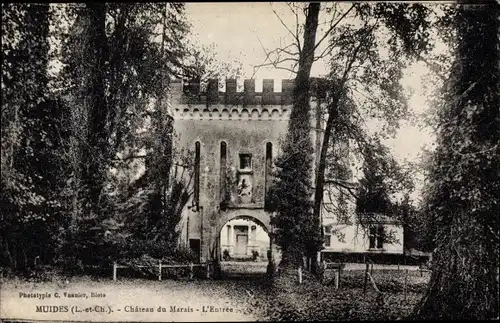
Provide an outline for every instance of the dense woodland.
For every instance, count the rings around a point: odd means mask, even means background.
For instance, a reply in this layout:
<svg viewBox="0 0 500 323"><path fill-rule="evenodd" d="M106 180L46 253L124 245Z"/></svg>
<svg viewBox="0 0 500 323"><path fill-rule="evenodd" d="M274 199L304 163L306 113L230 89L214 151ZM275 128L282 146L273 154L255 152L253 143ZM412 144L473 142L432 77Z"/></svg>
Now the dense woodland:
<svg viewBox="0 0 500 323"><path fill-rule="evenodd" d="M290 123L281 154L277 156L275 177L266 202L276 229L275 238L283 252L282 268L295 268L305 256L314 260L323 242L319 216L326 183L346 193L339 195L339 206L351 199L357 204L356 214L385 213L402 221L417 237L412 247L433 252L432 277L426 294L414 312L414 318L498 318L498 286L500 194L499 4L494 3L479 5L452 5L377 3L290 3L290 11L296 16L297 26L285 26L295 41L287 46L270 50L263 65L290 70L296 74ZM201 79L239 75L239 62L217 62L210 49L197 46L189 40L190 27L182 3L126 3L30 4L2 4L2 59L0 267L20 272L50 266L72 271L109 264L111 260L148 261L160 259L189 260L193 255L177 246L178 222L191 193L190 184L171 167L175 160L182 160L186 172L190 173L191 153L177 151L168 108L168 87L172 78ZM416 61L425 62L432 71L435 88L432 116L427 120L437 134L437 145L422 167L427 179L420 204L409 197L414 188L411 170L398 164L380 139L393 135L409 112L407 99L400 81L406 67ZM317 163L313 165L309 118L311 94L323 104L326 128ZM330 59L328 75L322 82L311 78L311 67L320 57ZM346 153L362 161L363 180L352 184ZM374 137L364 128L367 118L379 119L384 129ZM450 48L447 54L436 54L432 51L438 40ZM317 266L313 260L311 271L316 272Z"/></svg>
<svg viewBox="0 0 500 323"><path fill-rule="evenodd" d="M2 265L22 270L38 265L56 264L82 267L109 263L110 259L132 259L145 255L155 258L174 255L164 255L164 250L176 250L177 229L181 211L191 193L184 177L170 172L174 152L173 145L172 120L167 111L167 89L172 78L205 79L218 76L217 73L236 73L237 66L216 62L209 48L200 48L186 39L189 29L182 4L61 4L51 5L47 4L3 4L2 9L2 221L0 242ZM191 257L188 253L178 249L176 258ZM177 160L184 158L187 166L190 161L189 154L182 154ZM54 65L60 70L53 73Z"/></svg>

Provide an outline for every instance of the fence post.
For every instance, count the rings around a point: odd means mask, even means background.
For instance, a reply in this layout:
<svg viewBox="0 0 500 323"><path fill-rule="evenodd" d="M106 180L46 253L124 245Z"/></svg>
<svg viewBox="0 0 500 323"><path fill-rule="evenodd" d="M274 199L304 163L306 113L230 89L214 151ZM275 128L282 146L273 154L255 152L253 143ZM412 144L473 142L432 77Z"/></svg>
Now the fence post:
<svg viewBox="0 0 500 323"><path fill-rule="evenodd" d="M364 285L363 290L365 296L366 294L367 284L369 268L369 264L368 263L364 263L366 264L365 273L364 281Z"/></svg>
<svg viewBox="0 0 500 323"><path fill-rule="evenodd" d="M159 262L159 266L158 264L159 268L158 279L160 282L162 279L162 264L160 259Z"/></svg>
<svg viewBox="0 0 500 323"><path fill-rule="evenodd" d="M116 262L113 262L113 281L116 281L117 279L117 267Z"/></svg>
<svg viewBox="0 0 500 323"><path fill-rule="evenodd" d="M210 264L207 262L206 278L209 279L210 277Z"/></svg>
<svg viewBox="0 0 500 323"><path fill-rule="evenodd" d="M298 269L298 274L299 284L302 284L302 268L300 265Z"/></svg>
<svg viewBox="0 0 500 323"><path fill-rule="evenodd" d="M190 266L190 277L189 275L190 279L193 279L193 274L194 276L193 269L193 264L191 261Z"/></svg>
<svg viewBox="0 0 500 323"><path fill-rule="evenodd" d="M336 269L335 276L335 289L339 289L340 281L340 269L341 271L340 267Z"/></svg>
<svg viewBox="0 0 500 323"><path fill-rule="evenodd" d="M404 284L404 299L406 302L407 294L407 281L408 269L405 269Z"/></svg>

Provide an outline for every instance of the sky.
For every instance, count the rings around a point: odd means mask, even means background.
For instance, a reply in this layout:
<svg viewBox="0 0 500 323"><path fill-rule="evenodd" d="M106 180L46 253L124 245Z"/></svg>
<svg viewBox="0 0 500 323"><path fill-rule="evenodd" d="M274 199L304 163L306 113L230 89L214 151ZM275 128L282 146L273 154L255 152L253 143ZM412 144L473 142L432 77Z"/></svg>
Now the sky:
<svg viewBox="0 0 500 323"><path fill-rule="evenodd" d="M236 57L241 61L245 75L249 79L253 72L253 67L264 62L265 54L263 47L268 50L284 44L288 44L291 38L290 34L277 17L273 10L277 12L285 24L291 28L295 25L295 18L285 3L255 2L251 3L187 3L187 13L192 25L193 36L199 43L204 45L215 44L218 58L222 60ZM413 120L404 124L395 138L384 141L391 149L395 157L400 161L407 159L411 161L416 159L424 146L430 146L434 139L430 129L422 129L419 122ZM422 85L424 81L423 76L429 72L425 65L420 63L413 66L407 70L402 83L412 94L409 104L411 110L418 114L423 113L429 109ZM290 78L294 76L290 72L268 68L261 68L255 75L257 92L261 89L263 78L275 78L275 85L280 83L280 79ZM310 76L320 76L325 73L326 69L324 62L316 62L313 66ZM320 29L317 34L322 34ZM347 2L345 6L351 6Z"/></svg>

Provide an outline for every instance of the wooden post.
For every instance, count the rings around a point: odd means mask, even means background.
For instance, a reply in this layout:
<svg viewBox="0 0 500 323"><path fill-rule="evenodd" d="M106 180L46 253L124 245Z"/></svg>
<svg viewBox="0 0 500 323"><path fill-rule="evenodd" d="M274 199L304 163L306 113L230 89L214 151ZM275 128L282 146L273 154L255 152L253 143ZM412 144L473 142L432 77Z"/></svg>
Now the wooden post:
<svg viewBox="0 0 500 323"><path fill-rule="evenodd" d="M408 269L405 269L404 284L404 299L406 302L407 294L407 281Z"/></svg>
<svg viewBox="0 0 500 323"><path fill-rule="evenodd" d="M206 264L207 268L206 273L206 278L209 279L210 277L210 264L208 263Z"/></svg>
<svg viewBox="0 0 500 323"><path fill-rule="evenodd" d="M161 281L162 279L162 264L160 259L159 263L159 267L158 280Z"/></svg>
<svg viewBox="0 0 500 323"><path fill-rule="evenodd" d="M325 260L324 259L319 263L321 267L321 282L324 283L325 281L325 279L327 271L327 265Z"/></svg>
<svg viewBox="0 0 500 323"><path fill-rule="evenodd" d="M369 268L369 264L367 263L366 262L365 274L364 281L364 285L363 290L365 296L366 294L367 284Z"/></svg>
<svg viewBox="0 0 500 323"><path fill-rule="evenodd" d="M340 270L341 270L339 266L336 270L335 275L335 289L339 289L340 281Z"/></svg>
<svg viewBox="0 0 500 323"><path fill-rule="evenodd" d="M302 284L302 268L300 265L298 269L298 274L299 284Z"/></svg>
<svg viewBox="0 0 500 323"><path fill-rule="evenodd" d="M117 279L117 267L116 262L113 262L113 281L116 281Z"/></svg>
<svg viewBox="0 0 500 323"><path fill-rule="evenodd" d="M193 269L193 264L191 261L190 266L190 273L189 278L192 279L193 279L193 274L194 276Z"/></svg>

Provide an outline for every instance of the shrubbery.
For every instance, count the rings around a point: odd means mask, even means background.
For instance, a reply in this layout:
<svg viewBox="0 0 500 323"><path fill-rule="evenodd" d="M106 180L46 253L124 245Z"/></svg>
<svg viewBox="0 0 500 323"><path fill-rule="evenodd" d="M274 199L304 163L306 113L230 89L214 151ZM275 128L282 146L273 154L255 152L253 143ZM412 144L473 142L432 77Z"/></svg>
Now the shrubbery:
<svg viewBox="0 0 500 323"><path fill-rule="evenodd" d="M231 258L228 250L226 249L224 249L223 254L223 259L226 261L230 260Z"/></svg>
<svg viewBox="0 0 500 323"><path fill-rule="evenodd" d="M252 259L253 261L257 261L259 258L259 252L256 250L252 250Z"/></svg>

